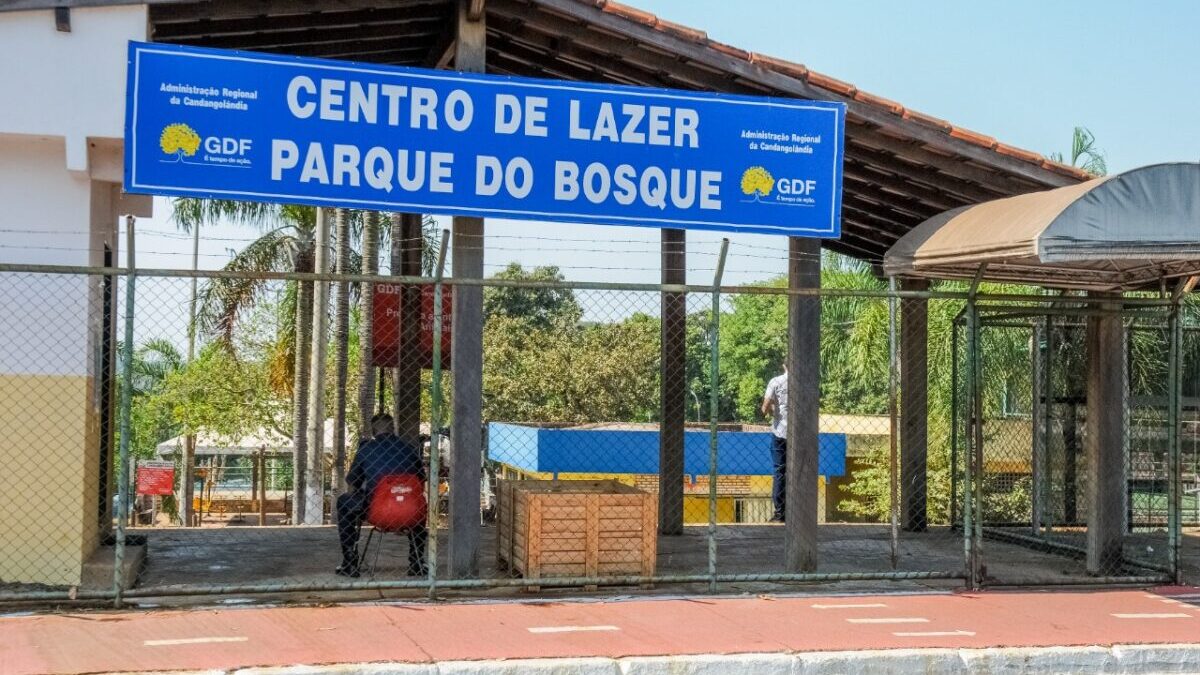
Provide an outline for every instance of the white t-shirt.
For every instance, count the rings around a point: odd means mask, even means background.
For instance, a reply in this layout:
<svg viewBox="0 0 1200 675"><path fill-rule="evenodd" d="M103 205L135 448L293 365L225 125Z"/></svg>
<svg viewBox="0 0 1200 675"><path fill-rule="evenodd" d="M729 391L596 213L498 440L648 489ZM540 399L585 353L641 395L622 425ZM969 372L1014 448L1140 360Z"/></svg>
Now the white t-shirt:
<svg viewBox="0 0 1200 675"><path fill-rule="evenodd" d="M786 373L770 379L763 398L774 402L774 414L771 426L775 437L786 439L787 435L788 393L787 375Z"/></svg>

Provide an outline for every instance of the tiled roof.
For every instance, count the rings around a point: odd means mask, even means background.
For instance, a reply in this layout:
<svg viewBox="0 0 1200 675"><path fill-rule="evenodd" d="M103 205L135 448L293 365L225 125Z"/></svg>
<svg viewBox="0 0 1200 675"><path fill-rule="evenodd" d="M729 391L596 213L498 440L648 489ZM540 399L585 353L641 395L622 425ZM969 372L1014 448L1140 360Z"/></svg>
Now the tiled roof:
<svg viewBox="0 0 1200 675"><path fill-rule="evenodd" d="M999 142L995 138L954 125L947 121L912 110L897 102L860 90L854 85L811 70L803 65L770 56L747 51L709 38L706 32L662 19L656 15L632 6L610 0L576 0L581 3L598 7L604 11L639 23L678 38L683 39L789 77L804 81L813 86L831 93L835 98L870 106L944 132L950 136L998 153L1019 159L1077 180L1087 180L1094 176L1081 169L1053 161L1037 153Z"/></svg>

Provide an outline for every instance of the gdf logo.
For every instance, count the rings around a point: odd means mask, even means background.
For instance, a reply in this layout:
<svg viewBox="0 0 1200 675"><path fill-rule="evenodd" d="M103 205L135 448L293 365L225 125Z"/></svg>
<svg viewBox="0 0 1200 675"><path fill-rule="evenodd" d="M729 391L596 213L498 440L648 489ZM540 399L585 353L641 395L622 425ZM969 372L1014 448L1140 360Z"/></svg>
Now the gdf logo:
<svg viewBox="0 0 1200 675"><path fill-rule="evenodd" d="M204 139L204 146L205 152L212 155L229 156L244 156L249 153L252 145L251 139L240 139L225 137L210 136Z"/></svg>
<svg viewBox="0 0 1200 675"><path fill-rule="evenodd" d="M784 195L803 196L807 196L813 193L817 187L817 181L813 180L795 179L778 179L776 182L776 188L779 193Z"/></svg>
<svg viewBox="0 0 1200 675"><path fill-rule="evenodd" d="M251 139L215 136L201 137L199 133L187 124L181 123L173 123L164 127L159 139L159 148L169 158L159 160L165 163L174 163L245 168L250 166L251 162L249 158L253 144ZM196 156L202 148L203 152Z"/></svg>

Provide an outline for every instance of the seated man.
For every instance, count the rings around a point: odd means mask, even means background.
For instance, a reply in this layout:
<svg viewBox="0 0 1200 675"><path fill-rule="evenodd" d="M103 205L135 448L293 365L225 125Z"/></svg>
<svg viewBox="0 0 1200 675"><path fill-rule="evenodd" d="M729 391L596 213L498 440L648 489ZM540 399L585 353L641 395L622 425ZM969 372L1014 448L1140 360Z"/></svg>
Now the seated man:
<svg viewBox="0 0 1200 675"><path fill-rule="evenodd" d="M385 476L400 474L417 475L423 482L426 478L420 450L402 441L394 432L392 416L380 412L372 418L370 427L372 438L361 441L347 475L349 491L339 496L337 502L337 524L342 553L342 564L335 570L338 575L356 577L360 574L357 547L360 528L367 515L376 484ZM415 576L427 574L425 551L427 540L427 528L423 523L409 530L409 560L408 575Z"/></svg>

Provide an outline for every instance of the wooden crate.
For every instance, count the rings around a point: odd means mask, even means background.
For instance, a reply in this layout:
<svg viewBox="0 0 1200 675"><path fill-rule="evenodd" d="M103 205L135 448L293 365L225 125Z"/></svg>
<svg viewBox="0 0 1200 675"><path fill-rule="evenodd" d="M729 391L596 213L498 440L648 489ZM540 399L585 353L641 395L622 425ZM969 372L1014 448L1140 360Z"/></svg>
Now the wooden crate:
<svg viewBox="0 0 1200 675"><path fill-rule="evenodd" d="M655 572L657 545L657 496L613 480L597 481L551 481L519 480L500 482L498 505L498 563L502 569L508 569L530 579L553 577L651 576Z"/></svg>

